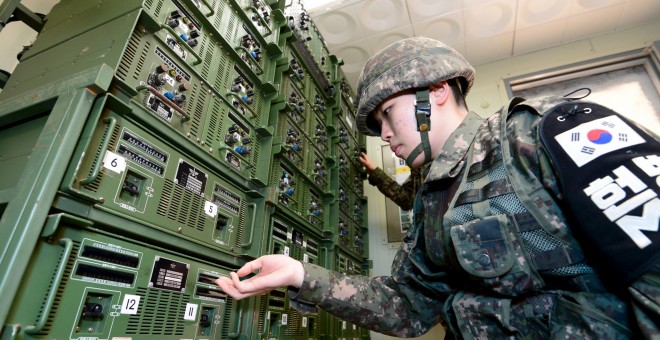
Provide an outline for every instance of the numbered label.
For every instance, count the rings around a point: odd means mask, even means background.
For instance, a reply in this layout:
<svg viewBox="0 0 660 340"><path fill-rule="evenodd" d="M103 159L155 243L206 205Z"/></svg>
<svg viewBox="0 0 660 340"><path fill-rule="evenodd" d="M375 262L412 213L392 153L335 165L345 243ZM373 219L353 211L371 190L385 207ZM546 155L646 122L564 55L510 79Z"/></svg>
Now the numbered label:
<svg viewBox="0 0 660 340"><path fill-rule="evenodd" d="M185 312L184 316L184 320L196 321L196 318L198 306L197 304L187 303Z"/></svg>
<svg viewBox="0 0 660 340"><path fill-rule="evenodd" d="M209 201L206 201L205 204L204 210L206 215L207 215L214 218L217 215L218 207L217 205Z"/></svg>
<svg viewBox="0 0 660 340"><path fill-rule="evenodd" d="M287 246L285 246L284 249L284 255L289 256L290 252L290 248Z"/></svg>
<svg viewBox="0 0 660 340"><path fill-rule="evenodd" d="M126 159L122 156L121 156L110 151L106 151L103 163L105 168L114 172L119 173L123 172L126 168Z"/></svg>
<svg viewBox="0 0 660 340"><path fill-rule="evenodd" d="M346 321L342 321L342 330L346 330L347 326L347 325Z"/></svg>
<svg viewBox="0 0 660 340"><path fill-rule="evenodd" d="M307 326L307 317L302 317L302 327L306 328Z"/></svg>
<svg viewBox="0 0 660 340"><path fill-rule="evenodd" d="M141 297L140 296L128 294L124 296L123 302L121 308L121 314L129 314L133 315L137 314Z"/></svg>
<svg viewBox="0 0 660 340"><path fill-rule="evenodd" d="M282 320L281 324L283 325L287 325L288 323L288 314L282 314Z"/></svg>
<svg viewBox="0 0 660 340"><path fill-rule="evenodd" d="M309 261L309 256L307 254L303 254L303 262L308 263Z"/></svg>

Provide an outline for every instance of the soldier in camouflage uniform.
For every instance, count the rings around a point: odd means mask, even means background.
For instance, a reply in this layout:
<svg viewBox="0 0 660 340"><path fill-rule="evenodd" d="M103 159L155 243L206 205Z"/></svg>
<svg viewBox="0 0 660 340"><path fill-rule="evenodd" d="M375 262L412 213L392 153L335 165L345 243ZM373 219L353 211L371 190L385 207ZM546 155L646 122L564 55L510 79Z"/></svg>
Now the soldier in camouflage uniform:
<svg viewBox="0 0 660 340"><path fill-rule="evenodd" d="M403 337L417 337L441 322L450 338L568 338L572 339L595 338L619 339L635 337L630 305L624 299L606 289L575 239L555 198L560 194L556 179L548 162L538 150L537 127L540 112L566 99L545 97L537 101L514 100L486 120L467 110L463 99L473 82L474 70L460 54L442 43L427 38L410 38L391 44L369 60L359 79L357 125L361 131L389 142L394 153L414 168L430 162L424 183L414 202L414 222L392 264L392 275L379 277L348 276L280 255L267 255L250 262L229 277L216 281L225 292L237 299L265 293L276 287L289 286L290 305L302 311L313 310L317 306L355 324L383 333ZM658 307L657 276L654 283L639 286L637 290ZM257 270L258 274L248 279L239 279ZM649 336L657 336L651 324Z"/></svg>
<svg viewBox="0 0 660 340"><path fill-rule="evenodd" d="M404 210L407 211L412 209L417 190L421 187L423 180L422 172L420 168L410 168L410 174L403 184L400 184L389 176L381 169L373 164L365 153L361 152L358 161L364 166L368 176L368 183L380 189L378 190Z"/></svg>

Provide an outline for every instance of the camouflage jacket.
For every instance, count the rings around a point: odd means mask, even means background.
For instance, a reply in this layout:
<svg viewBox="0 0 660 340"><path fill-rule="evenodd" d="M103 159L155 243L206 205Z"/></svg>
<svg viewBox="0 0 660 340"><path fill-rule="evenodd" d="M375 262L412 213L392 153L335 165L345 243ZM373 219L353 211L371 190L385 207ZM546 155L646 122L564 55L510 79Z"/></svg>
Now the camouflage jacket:
<svg viewBox="0 0 660 340"><path fill-rule="evenodd" d="M423 181L421 169L411 169L410 176L401 184L400 184L389 176L380 168L377 168L370 173L368 178L369 184L376 186L386 197L390 199L402 209L407 211L412 209L416 194Z"/></svg>
<svg viewBox="0 0 660 340"><path fill-rule="evenodd" d="M557 185L550 167L539 152L536 130L540 117L533 108L541 112L557 101L550 100L520 105L520 100L515 100L484 121L472 112L450 137L440 154L430 165L423 186L417 195L414 207L414 222L392 264L392 276L370 277L345 275L305 263L305 279L299 291L290 291L292 307L304 311L315 305L355 324L382 333L404 337L417 337L438 323L442 323L450 334L458 338L627 338L633 336L628 328L629 307L620 298L605 291L572 235L555 200ZM562 259L568 260L568 265L561 266Z"/></svg>

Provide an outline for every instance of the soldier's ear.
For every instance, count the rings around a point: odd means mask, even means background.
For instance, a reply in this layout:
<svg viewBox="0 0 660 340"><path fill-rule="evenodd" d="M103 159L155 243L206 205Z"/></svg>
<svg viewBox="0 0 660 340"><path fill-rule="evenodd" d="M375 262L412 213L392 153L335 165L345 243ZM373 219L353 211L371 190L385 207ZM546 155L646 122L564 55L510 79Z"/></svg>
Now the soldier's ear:
<svg viewBox="0 0 660 340"><path fill-rule="evenodd" d="M435 105L440 106L444 105L449 98L451 98L452 91L450 86L447 81L442 81L436 84L432 84L429 88L429 96L431 105Z"/></svg>

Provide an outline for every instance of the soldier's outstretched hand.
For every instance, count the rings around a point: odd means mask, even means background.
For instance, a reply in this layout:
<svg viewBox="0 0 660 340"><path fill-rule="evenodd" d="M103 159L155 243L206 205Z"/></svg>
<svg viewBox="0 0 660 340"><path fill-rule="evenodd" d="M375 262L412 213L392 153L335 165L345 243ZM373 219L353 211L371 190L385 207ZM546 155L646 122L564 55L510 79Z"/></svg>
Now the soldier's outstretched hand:
<svg viewBox="0 0 660 340"><path fill-rule="evenodd" d="M300 288L304 278L304 269L302 263L285 255L266 255L247 263L236 272L231 272L229 277L220 277L215 282L222 290L233 298L237 300L256 295L264 295L272 290L280 287L289 286ZM259 271L255 276L242 280L240 279L256 271Z"/></svg>

